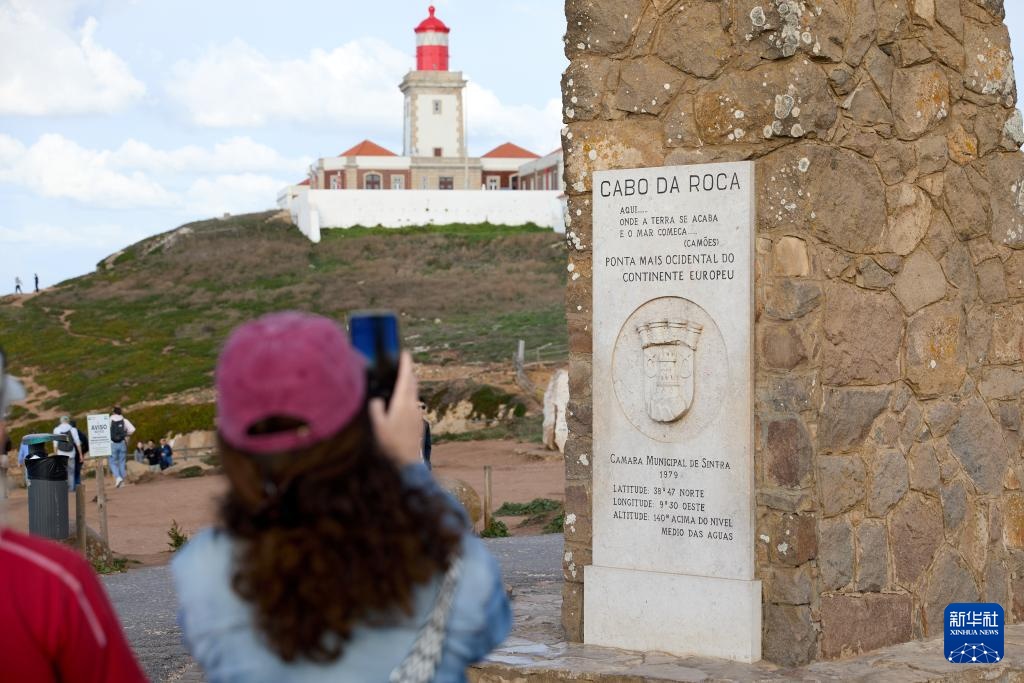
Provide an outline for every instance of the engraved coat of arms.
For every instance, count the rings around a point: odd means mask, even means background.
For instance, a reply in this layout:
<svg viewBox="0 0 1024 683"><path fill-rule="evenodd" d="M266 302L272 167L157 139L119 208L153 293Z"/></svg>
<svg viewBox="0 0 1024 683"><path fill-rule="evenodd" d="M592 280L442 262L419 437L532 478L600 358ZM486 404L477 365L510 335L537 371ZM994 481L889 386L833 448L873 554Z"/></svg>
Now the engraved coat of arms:
<svg viewBox="0 0 1024 683"><path fill-rule="evenodd" d="M684 416L691 406L694 394L694 367L697 344L703 329L702 325L684 320L659 320L641 324L636 327L642 347L644 370L644 401L647 414L652 420L662 423L675 422Z"/></svg>

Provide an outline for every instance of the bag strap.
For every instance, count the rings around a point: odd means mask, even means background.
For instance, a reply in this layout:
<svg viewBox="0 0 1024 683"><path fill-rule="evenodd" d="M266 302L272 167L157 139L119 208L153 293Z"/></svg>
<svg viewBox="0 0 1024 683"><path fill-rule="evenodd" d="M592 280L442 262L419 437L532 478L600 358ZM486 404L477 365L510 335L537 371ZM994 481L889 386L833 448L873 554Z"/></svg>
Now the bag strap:
<svg viewBox="0 0 1024 683"><path fill-rule="evenodd" d="M433 679L442 655L447 622L461 573L462 557L457 555L452 561L444 577L428 620L421 629L411 650L399 666L392 671L389 678L389 683L430 683Z"/></svg>

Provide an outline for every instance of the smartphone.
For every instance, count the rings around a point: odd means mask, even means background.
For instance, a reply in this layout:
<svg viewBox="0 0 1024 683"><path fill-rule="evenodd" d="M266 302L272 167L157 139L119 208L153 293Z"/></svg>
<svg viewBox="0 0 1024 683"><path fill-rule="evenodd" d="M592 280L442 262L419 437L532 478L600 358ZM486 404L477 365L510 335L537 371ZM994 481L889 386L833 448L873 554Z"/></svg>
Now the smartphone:
<svg viewBox="0 0 1024 683"><path fill-rule="evenodd" d="M396 383L400 358L400 343L398 319L394 312L386 311L357 311L349 314L349 331L352 344L367 360L367 399L379 397L389 401Z"/></svg>

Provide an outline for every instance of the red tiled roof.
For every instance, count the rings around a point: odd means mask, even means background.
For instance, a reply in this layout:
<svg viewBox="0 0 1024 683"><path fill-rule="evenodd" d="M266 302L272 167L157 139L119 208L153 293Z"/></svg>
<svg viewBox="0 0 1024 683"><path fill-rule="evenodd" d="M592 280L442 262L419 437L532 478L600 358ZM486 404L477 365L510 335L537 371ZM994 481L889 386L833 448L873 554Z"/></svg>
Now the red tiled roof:
<svg viewBox="0 0 1024 683"><path fill-rule="evenodd" d="M527 158L532 159L539 158L539 155L516 145L510 142L507 142L495 148L483 155L483 158Z"/></svg>
<svg viewBox="0 0 1024 683"><path fill-rule="evenodd" d="M306 179L298 183L298 185L302 186L303 185L310 185L310 180L311 179L307 178Z"/></svg>
<svg viewBox="0 0 1024 683"><path fill-rule="evenodd" d="M343 153L338 155L339 157L360 156L397 156L396 154L377 144L369 140L364 140Z"/></svg>

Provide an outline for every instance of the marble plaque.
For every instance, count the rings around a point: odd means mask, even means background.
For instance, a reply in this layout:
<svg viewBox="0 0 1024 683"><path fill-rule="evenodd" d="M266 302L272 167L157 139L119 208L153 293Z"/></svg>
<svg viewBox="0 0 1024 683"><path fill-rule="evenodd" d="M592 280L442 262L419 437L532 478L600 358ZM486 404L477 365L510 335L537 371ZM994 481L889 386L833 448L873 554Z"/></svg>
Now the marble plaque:
<svg viewBox="0 0 1024 683"><path fill-rule="evenodd" d="M603 568L727 580L717 592L736 592L740 614L755 614L759 634L760 584L754 581L753 430L753 374L754 164L733 163L596 172L593 181L593 566ZM586 594L613 574L622 585L621 573L587 571ZM736 658L748 660L760 645L748 643L748 628L734 650ZM598 607L603 634L618 621L608 608ZM692 580L678 583L676 593L684 593L704 584ZM594 612L587 601L584 633L597 634L588 624ZM732 586L751 581L739 592ZM615 645L602 635L602 644Z"/></svg>

